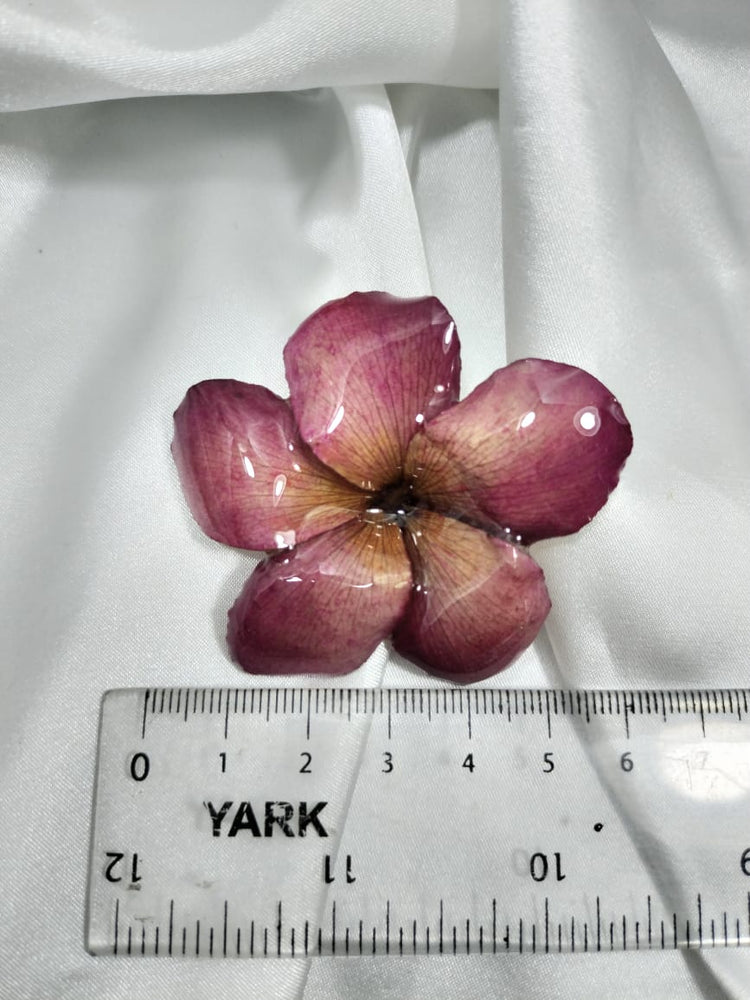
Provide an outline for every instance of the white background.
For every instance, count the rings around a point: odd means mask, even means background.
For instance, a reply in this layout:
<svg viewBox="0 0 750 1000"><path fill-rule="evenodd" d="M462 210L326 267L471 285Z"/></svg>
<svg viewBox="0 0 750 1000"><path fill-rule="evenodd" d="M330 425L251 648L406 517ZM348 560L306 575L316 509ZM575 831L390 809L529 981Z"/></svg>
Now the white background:
<svg viewBox="0 0 750 1000"><path fill-rule="evenodd" d="M189 385L207 377L239 377L285 394L281 349L299 322L322 302L357 289L439 295L456 320L463 345L464 394L506 360L538 355L586 367L618 395L634 427L635 449L612 501L580 535L535 546L555 606L534 649L491 684L561 686L746 686L750 616L749 416L750 8L743 0L497 0L418 2L339 0L206 4L191 0L3 0L0 11L0 195L2 595L0 599L0 997L21 998L358 997L750 997L750 953L655 955L214 963L92 959L83 951L83 907L98 703L103 689L120 686L253 684L226 657L224 617L256 559L204 539L187 512L170 458L171 414ZM360 686L433 684L382 646L361 670L338 682Z"/></svg>

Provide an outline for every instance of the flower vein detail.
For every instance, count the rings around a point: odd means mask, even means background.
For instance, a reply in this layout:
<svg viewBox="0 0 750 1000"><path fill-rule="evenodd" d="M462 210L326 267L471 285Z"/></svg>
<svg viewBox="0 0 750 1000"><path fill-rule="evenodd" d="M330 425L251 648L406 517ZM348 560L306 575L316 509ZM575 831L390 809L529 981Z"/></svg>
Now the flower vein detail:
<svg viewBox="0 0 750 1000"><path fill-rule="evenodd" d="M633 445L630 427L618 402L600 382L579 368L540 359L524 359L497 371L459 403L460 353L455 323L437 298L401 299L372 291L330 302L309 317L288 342L284 352L290 399L284 400L262 387L231 380L210 380L191 387L176 413L173 452L186 498L197 522L210 537L236 547L267 551L229 613L228 643L235 660L249 673L345 673L358 667L390 635L396 650L429 672L461 683L481 680L504 668L533 641L551 607L542 571L525 549L539 539L572 533L587 523L605 502Z"/></svg>

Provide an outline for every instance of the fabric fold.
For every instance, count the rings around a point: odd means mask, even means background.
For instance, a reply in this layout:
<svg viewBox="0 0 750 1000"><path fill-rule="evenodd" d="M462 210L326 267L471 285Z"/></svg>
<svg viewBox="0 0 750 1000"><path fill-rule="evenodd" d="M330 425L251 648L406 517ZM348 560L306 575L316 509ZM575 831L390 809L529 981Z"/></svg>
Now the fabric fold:
<svg viewBox="0 0 750 1000"><path fill-rule="evenodd" d="M4 0L0 5L0 93L8 110L153 95L253 93L409 81L476 88L496 86L498 68L497 36L499 13L495 0L475 0L468 15L459 0L439 0L427 6L406 5L397 0L381 0L376 6L362 1L329 0L313 5L297 0L278 5L263 3L250 6L237 0L226 0L219 13L195 2L140 5L93 0L83 7L72 0L32 5L22 0Z"/></svg>

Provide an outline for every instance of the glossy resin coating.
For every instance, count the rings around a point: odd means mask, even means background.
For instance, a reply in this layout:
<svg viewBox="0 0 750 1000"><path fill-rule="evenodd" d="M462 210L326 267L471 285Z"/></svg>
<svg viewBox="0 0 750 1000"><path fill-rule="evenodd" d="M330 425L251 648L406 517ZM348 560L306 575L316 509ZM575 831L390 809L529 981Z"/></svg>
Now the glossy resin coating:
<svg viewBox="0 0 750 1000"><path fill-rule="evenodd" d="M455 323L436 298L406 300L373 291L354 294L323 306L299 327L284 351L291 398L286 402L260 386L228 380L207 381L191 388L176 413L173 452L188 503L202 530L225 544L270 552L250 578L229 615L228 643L237 663L251 673L345 673L358 667L383 639L392 635L395 649L431 673L462 683L482 680L505 667L534 640L551 606L541 570L525 549L535 540L578 531L606 502L632 446L631 430L619 403L599 381L579 368L540 359L524 359L494 373L459 403L460 352Z"/></svg>

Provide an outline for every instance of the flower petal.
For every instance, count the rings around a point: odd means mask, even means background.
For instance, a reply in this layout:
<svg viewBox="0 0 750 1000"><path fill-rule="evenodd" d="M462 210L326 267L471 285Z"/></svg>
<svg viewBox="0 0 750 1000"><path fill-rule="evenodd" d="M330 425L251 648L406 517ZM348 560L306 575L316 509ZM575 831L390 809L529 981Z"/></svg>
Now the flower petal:
<svg viewBox="0 0 750 1000"><path fill-rule="evenodd" d="M400 530L395 524L351 523L307 541L289 553L271 555L256 569L229 614L228 642L234 658L247 672L257 674L346 673L360 666L393 628L407 602L411 588L411 569Z"/></svg>
<svg viewBox="0 0 750 1000"><path fill-rule="evenodd" d="M407 445L419 427L458 400L460 369L459 343L453 320L437 298L400 299L378 292L353 294L326 304L301 325L287 344L284 353L292 406L303 438L321 460L357 486L377 490L397 480L402 472Z"/></svg>
<svg viewBox="0 0 750 1000"><path fill-rule="evenodd" d="M539 539L572 533L586 524L605 503L633 446L630 426L619 403L604 385L580 368L538 359L525 359L496 372L458 405L435 419L413 443L407 461L407 472L418 480L420 494L427 494L437 509L476 516L477 511L496 524L510 529L528 544Z"/></svg>
<svg viewBox="0 0 750 1000"><path fill-rule="evenodd" d="M353 518L366 504L365 496L318 461L298 436L289 404L261 386L230 380L211 380L192 386L175 414L175 435L172 448L185 496L197 522L210 537L233 546L252 549L286 548Z"/></svg>
<svg viewBox="0 0 750 1000"><path fill-rule="evenodd" d="M550 604L541 568L522 550L468 525L429 511L421 511L411 518L406 538L413 566L416 585L406 611L394 633L393 642L398 651L430 672L455 682L468 683L484 679L504 668L534 640L549 610Z"/></svg>

